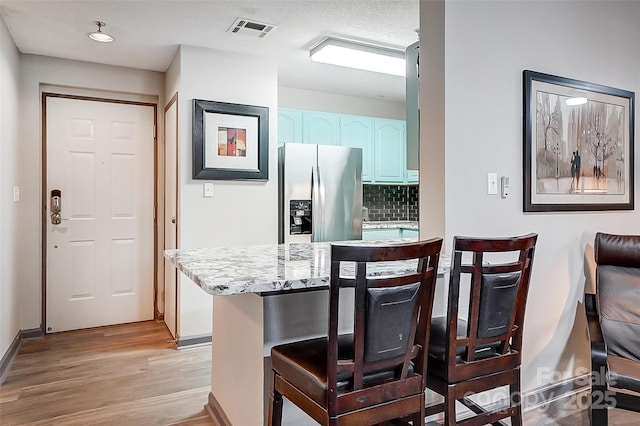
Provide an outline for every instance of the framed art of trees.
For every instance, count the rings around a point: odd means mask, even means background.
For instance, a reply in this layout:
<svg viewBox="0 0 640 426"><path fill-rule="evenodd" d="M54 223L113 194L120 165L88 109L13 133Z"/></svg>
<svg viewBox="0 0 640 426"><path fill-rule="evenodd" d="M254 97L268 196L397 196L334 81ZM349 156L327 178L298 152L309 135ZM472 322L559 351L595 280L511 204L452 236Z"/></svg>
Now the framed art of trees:
<svg viewBox="0 0 640 426"><path fill-rule="evenodd" d="M524 179L524 199L523 207L525 212L615 210L634 210L634 105L635 93L601 85L525 70L523 74L524 86L524 115L523 119L524 141L523 161Z"/></svg>

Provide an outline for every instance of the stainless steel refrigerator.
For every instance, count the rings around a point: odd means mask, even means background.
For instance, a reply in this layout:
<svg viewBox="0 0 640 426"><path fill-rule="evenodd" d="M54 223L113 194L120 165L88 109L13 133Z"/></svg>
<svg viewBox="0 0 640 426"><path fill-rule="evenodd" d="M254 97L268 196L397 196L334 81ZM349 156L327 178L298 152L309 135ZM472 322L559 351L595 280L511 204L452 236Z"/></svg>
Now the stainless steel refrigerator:
<svg viewBox="0 0 640 426"><path fill-rule="evenodd" d="M358 148L322 145L287 143L279 148L279 243L296 243L326 241L360 240L362 236L362 150Z"/></svg>
<svg viewBox="0 0 640 426"><path fill-rule="evenodd" d="M360 240L362 236L362 149L322 145L288 143L280 147L278 153L279 197L279 243L302 243L328 241ZM264 297L264 310L265 324L271 325L264 330L264 341L267 346L278 344L282 342L326 335L328 316L328 291L304 291ZM353 321L347 320L340 326L343 331L350 330ZM340 297L348 303L350 293Z"/></svg>

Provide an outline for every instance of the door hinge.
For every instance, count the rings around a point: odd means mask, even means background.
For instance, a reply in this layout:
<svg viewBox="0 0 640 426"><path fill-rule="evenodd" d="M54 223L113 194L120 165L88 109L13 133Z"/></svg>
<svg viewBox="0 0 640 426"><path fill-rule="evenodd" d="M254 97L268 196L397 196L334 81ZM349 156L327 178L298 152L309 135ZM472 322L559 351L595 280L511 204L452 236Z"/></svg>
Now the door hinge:
<svg viewBox="0 0 640 426"><path fill-rule="evenodd" d="M154 124L153 127L153 137L154 139L157 138L157 125Z"/></svg>
<svg viewBox="0 0 640 426"><path fill-rule="evenodd" d="M153 221L156 222L156 206L154 206L153 209Z"/></svg>

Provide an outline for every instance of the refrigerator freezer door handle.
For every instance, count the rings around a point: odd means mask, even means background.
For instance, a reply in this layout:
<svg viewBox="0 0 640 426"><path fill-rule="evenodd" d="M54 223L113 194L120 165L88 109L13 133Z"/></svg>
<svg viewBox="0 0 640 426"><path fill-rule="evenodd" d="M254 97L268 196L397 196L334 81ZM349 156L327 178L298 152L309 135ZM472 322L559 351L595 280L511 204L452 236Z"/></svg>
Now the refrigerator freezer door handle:
<svg viewBox="0 0 640 426"><path fill-rule="evenodd" d="M320 166L313 166L312 169L312 242L319 241L324 241L325 238L324 233L324 195L324 182L322 181L321 170Z"/></svg>

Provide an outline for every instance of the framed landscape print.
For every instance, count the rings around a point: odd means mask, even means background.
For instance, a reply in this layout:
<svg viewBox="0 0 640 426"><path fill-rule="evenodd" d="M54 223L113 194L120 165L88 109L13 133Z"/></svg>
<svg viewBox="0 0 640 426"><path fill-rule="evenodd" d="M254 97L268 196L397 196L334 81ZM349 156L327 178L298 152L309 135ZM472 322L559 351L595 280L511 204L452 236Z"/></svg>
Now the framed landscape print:
<svg viewBox="0 0 640 426"><path fill-rule="evenodd" d="M268 180L268 152L269 140L268 107L263 107L193 99L193 179L220 180Z"/></svg>
<svg viewBox="0 0 640 426"><path fill-rule="evenodd" d="M616 210L634 210L634 93L606 86L525 70L523 74L524 99L524 149L523 153L524 185L524 212Z"/></svg>

